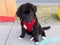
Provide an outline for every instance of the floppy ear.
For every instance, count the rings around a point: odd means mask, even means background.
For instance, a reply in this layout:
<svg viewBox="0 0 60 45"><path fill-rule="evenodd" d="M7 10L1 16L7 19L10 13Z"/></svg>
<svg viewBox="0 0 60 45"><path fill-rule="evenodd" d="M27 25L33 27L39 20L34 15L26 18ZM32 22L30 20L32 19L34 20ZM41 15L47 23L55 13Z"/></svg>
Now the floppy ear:
<svg viewBox="0 0 60 45"><path fill-rule="evenodd" d="M21 17L21 14L20 7L18 8L16 13L18 17Z"/></svg>
<svg viewBox="0 0 60 45"><path fill-rule="evenodd" d="M22 14L21 11L22 11L21 7L22 9L21 5L17 10L17 12L16 13L19 18L22 19L22 15L21 17Z"/></svg>
<svg viewBox="0 0 60 45"><path fill-rule="evenodd" d="M37 11L37 7L34 5L32 5L32 7L35 14Z"/></svg>

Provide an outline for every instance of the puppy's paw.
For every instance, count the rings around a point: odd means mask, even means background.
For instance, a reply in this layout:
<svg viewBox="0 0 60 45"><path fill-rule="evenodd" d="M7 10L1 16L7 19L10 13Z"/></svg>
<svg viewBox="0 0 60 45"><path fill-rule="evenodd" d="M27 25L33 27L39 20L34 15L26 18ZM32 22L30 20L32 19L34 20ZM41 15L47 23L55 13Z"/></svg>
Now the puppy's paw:
<svg viewBox="0 0 60 45"><path fill-rule="evenodd" d="M38 42L36 42L37 45L40 43Z"/></svg>
<svg viewBox="0 0 60 45"><path fill-rule="evenodd" d="M35 38L33 37L29 40L31 41Z"/></svg>
<svg viewBox="0 0 60 45"><path fill-rule="evenodd" d="M24 39L20 37L19 37L20 40Z"/></svg>
<svg viewBox="0 0 60 45"><path fill-rule="evenodd" d="M46 39L46 37L42 36L43 39Z"/></svg>

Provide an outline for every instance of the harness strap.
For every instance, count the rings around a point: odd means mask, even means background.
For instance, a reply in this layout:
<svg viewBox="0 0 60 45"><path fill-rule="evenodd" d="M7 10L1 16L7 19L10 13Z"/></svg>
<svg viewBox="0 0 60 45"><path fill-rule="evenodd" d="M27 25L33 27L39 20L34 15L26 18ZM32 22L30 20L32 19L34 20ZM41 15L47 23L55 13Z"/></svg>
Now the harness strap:
<svg viewBox="0 0 60 45"><path fill-rule="evenodd" d="M28 23L25 21L23 21L24 27L30 32L31 32L34 24L35 24L36 20L35 18L34 20L33 20L29 23Z"/></svg>

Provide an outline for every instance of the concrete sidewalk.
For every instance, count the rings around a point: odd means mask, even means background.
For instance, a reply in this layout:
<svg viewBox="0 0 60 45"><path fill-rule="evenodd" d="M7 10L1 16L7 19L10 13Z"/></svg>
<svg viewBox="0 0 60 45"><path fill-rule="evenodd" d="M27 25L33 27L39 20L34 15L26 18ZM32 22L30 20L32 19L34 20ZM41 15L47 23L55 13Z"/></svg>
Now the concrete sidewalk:
<svg viewBox="0 0 60 45"><path fill-rule="evenodd" d="M26 2L32 3L36 5L56 5L60 4L60 0L16 0L17 6L19 6L23 3L28 3Z"/></svg>
<svg viewBox="0 0 60 45"><path fill-rule="evenodd" d="M0 23L0 45L17 45L21 44L28 45L29 44L30 45L34 42L33 41L31 42L29 41L30 37L29 35L26 35L24 39L20 40L18 39L21 33L21 28L20 23L16 22L17 23L8 22L10 23ZM51 27L52 28L47 31L46 32L47 38L54 38L52 37L60 38L60 25L58 24L46 24L41 26L46 26L50 25ZM52 42L45 45L60 45L60 42L56 42L52 43Z"/></svg>

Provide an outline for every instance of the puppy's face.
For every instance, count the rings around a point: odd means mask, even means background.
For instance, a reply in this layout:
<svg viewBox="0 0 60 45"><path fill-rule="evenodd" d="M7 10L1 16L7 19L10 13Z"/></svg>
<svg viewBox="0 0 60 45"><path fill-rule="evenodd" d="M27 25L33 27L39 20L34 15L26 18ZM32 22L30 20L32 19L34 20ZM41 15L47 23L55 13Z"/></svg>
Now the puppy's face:
<svg viewBox="0 0 60 45"><path fill-rule="evenodd" d="M37 10L35 5L28 3L24 4L22 4L17 11L17 16L19 17L23 20L27 22L31 22L35 17L36 10Z"/></svg>

